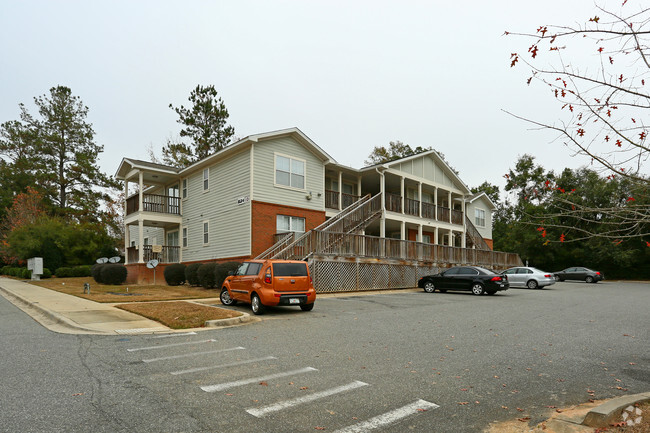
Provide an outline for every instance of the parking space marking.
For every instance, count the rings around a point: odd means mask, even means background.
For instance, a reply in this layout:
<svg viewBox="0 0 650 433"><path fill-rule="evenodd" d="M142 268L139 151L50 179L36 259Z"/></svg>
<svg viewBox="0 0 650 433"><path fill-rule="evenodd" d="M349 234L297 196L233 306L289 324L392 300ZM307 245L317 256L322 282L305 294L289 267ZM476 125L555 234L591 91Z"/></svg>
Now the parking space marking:
<svg viewBox="0 0 650 433"><path fill-rule="evenodd" d="M266 357L246 360L233 363L217 365L213 366L200 367L178 371L171 372L170 374L174 375L178 375L191 373L209 370L214 369L224 368L242 365L257 362L275 359L278 358L271 356Z"/></svg>
<svg viewBox="0 0 650 433"><path fill-rule="evenodd" d="M197 333L193 331L192 332L182 333L169 334L161 335L153 337L151 337L155 339L166 338L174 337L185 336L196 335Z"/></svg>
<svg viewBox="0 0 650 433"><path fill-rule="evenodd" d="M408 416L413 415L422 410L437 409L439 406L433 403L421 399L411 404L372 418L364 422L338 430L333 433L362 433L392 424Z"/></svg>
<svg viewBox="0 0 650 433"><path fill-rule="evenodd" d="M269 413L278 411L292 407L297 405L314 401L318 399L359 388L365 386L369 386L369 384L359 381L354 381L352 383L327 390L310 394L305 396L283 401L258 408L247 409L246 412L258 418L262 417Z"/></svg>
<svg viewBox="0 0 650 433"><path fill-rule="evenodd" d="M201 389L207 392L214 392L241 386L246 385L253 383L265 381L288 376L311 372L314 371L319 371L315 368L311 367L307 367L301 369L259 377L224 383L214 385L200 386Z"/></svg>
<svg viewBox="0 0 650 433"><path fill-rule="evenodd" d="M151 350L167 348L172 347L187 345L199 344L204 343L215 342L215 339L209 339L205 340L195 341L190 342L176 343L164 345L150 346L149 347L133 348L127 349L128 352Z"/></svg>
<svg viewBox="0 0 650 433"><path fill-rule="evenodd" d="M153 362L167 360L184 358L189 357L219 353L237 350L244 350L244 347L235 347L233 348L223 349L211 351L201 352L197 352L171 356L163 357L148 359L143 359L142 362L148 363Z"/></svg>

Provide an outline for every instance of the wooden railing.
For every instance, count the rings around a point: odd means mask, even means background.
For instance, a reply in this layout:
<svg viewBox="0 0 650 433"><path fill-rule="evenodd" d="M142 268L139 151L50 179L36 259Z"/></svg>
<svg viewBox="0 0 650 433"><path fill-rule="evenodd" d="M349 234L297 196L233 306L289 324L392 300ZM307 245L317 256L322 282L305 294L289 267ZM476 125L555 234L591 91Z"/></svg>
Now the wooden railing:
<svg viewBox="0 0 650 433"><path fill-rule="evenodd" d="M325 190L325 207L327 208L334 209L338 209L339 207L338 199L339 195L339 192L330 190Z"/></svg>
<svg viewBox="0 0 650 433"><path fill-rule="evenodd" d="M456 224L461 225L463 224L463 212L461 211L456 210L452 209L451 212L451 220L452 224Z"/></svg>
<svg viewBox="0 0 650 433"><path fill-rule="evenodd" d="M401 197L402 196L390 193L385 193L385 207L387 211L390 211L400 213L402 212L401 201Z"/></svg>
<svg viewBox="0 0 650 433"><path fill-rule="evenodd" d="M470 241L476 248L484 250L492 250L490 248L469 218L466 217L466 230L467 236Z"/></svg>
<svg viewBox="0 0 650 433"><path fill-rule="evenodd" d="M406 198L405 201L405 212L406 214L415 216L419 216L419 212L420 202L417 200Z"/></svg>
<svg viewBox="0 0 650 433"><path fill-rule="evenodd" d="M472 249L416 242L354 234L334 233L313 230L305 245L313 248L315 255L353 256L384 258L425 261L443 264L469 264L495 268L522 266L521 260L517 254L487 250Z"/></svg>
<svg viewBox="0 0 650 433"><path fill-rule="evenodd" d="M143 211L149 212L173 214L176 215L180 215L180 198L171 196L151 194L143 194ZM139 195L137 194L126 199L127 215L139 211Z"/></svg>
<svg viewBox="0 0 650 433"><path fill-rule="evenodd" d="M439 221L446 222L450 222L450 209L442 206L437 205L437 220Z"/></svg>
<svg viewBox="0 0 650 433"><path fill-rule="evenodd" d="M349 206L358 201L361 197L361 196L354 195L350 194L342 193L342 207L345 208Z"/></svg>
<svg viewBox="0 0 650 433"><path fill-rule="evenodd" d="M436 207L434 204L422 202L422 218L434 220L436 219Z"/></svg>
<svg viewBox="0 0 650 433"><path fill-rule="evenodd" d="M161 252L154 253L153 250L152 245L143 245L143 259L145 263L150 260L155 259L162 263L180 263L180 246L162 246ZM139 250L135 247L129 247L127 250L128 263L139 263Z"/></svg>

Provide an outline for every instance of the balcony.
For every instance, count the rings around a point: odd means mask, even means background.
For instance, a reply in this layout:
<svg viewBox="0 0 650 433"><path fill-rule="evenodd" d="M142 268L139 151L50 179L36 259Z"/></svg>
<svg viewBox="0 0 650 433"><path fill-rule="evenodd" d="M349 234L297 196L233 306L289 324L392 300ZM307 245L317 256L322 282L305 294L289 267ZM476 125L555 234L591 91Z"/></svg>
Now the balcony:
<svg viewBox="0 0 650 433"><path fill-rule="evenodd" d="M385 193L385 206L386 210L398 213L402 213L401 197L400 195L389 193Z"/></svg>
<svg viewBox="0 0 650 433"><path fill-rule="evenodd" d="M143 194L143 207L142 211L147 212L160 213L176 215L180 215L180 198L166 195L147 194ZM139 211L139 195L136 194L126 200L127 215L134 213Z"/></svg>
<svg viewBox="0 0 650 433"><path fill-rule="evenodd" d="M415 216L419 216L420 201L407 198L405 200L405 213L409 215Z"/></svg>
<svg viewBox="0 0 650 433"><path fill-rule="evenodd" d="M149 260L155 259L159 261L159 263L180 263L180 246L156 246L156 248L152 245L143 245L143 260L146 264ZM127 256L128 260L127 263L139 263L139 250L135 247L129 247L127 250ZM157 252L154 252L154 249L161 249Z"/></svg>
<svg viewBox="0 0 650 433"><path fill-rule="evenodd" d="M344 193L340 193L337 191L325 190L325 207L331 209L340 210L344 209L351 205L357 201L362 197L360 196ZM339 195L341 195L342 208L339 209Z"/></svg>

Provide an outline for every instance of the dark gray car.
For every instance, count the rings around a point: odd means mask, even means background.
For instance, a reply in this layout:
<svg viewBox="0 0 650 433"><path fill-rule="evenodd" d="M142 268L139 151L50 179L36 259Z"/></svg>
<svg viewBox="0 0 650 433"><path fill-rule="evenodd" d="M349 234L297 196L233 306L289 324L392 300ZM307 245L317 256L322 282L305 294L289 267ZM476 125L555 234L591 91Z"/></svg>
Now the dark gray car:
<svg viewBox="0 0 650 433"><path fill-rule="evenodd" d="M561 281L569 280L573 280L584 281L588 283L596 283L599 281L604 280L604 276L602 273L583 267L571 267L558 272L554 272L556 280Z"/></svg>

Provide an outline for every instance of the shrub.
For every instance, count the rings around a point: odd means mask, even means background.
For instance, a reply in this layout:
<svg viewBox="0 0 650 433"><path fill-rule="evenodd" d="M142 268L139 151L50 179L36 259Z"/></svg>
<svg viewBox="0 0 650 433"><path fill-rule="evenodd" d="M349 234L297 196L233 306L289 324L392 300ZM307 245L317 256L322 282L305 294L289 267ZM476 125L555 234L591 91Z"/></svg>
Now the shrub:
<svg viewBox="0 0 650 433"><path fill-rule="evenodd" d="M67 267L60 267L56 269L55 274L58 278L66 278L71 276L71 268Z"/></svg>
<svg viewBox="0 0 650 433"><path fill-rule="evenodd" d="M224 262L226 263L221 263L216 266L215 271L215 287L220 288L228 275L229 271L236 271L241 264L240 262Z"/></svg>
<svg viewBox="0 0 650 433"><path fill-rule="evenodd" d="M41 278L47 279L52 277L52 272L47 268L43 268L43 275L42 273Z"/></svg>
<svg viewBox="0 0 650 433"><path fill-rule="evenodd" d="M164 272L164 276L166 281L168 285L173 286L177 286L183 284L185 281L185 275L186 267L184 264L177 263L165 267Z"/></svg>
<svg viewBox="0 0 650 433"><path fill-rule="evenodd" d="M193 263L186 266L185 273L185 279L189 285L194 286L198 286L200 284L197 272L199 268L202 264L200 263Z"/></svg>
<svg viewBox="0 0 650 433"><path fill-rule="evenodd" d="M211 262L203 264L198 268L197 275L201 286L207 289L211 289L215 287L215 270L218 263Z"/></svg>
<svg viewBox="0 0 650 433"><path fill-rule="evenodd" d="M101 268L101 284L117 285L121 284L126 280L128 272L126 266L119 264L108 264L104 264Z"/></svg>
<svg viewBox="0 0 650 433"><path fill-rule="evenodd" d="M92 275L91 272L91 266L87 265L81 265L83 266L78 266L71 268L73 278L74 277L87 277Z"/></svg>
<svg viewBox="0 0 650 433"><path fill-rule="evenodd" d="M26 279L30 279L31 277L31 270L30 270L26 268L21 268L21 273L20 278Z"/></svg>
<svg viewBox="0 0 650 433"><path fill-rule="evenodd" d="M91 268L91 275L96 282L101 284L102 282L103 284L102 276L101 272L103 267L107 265L105 264L94 264ZM58 269L57 271L57 277L58 275Z"/></svg>
<svg viewBox="0 0 650 433"><path fill-rule="evenodd" d="M7 265L5 266L4 266L0 269L0 273L3 275L8 275L9 270L11 267Z"/></svg>

